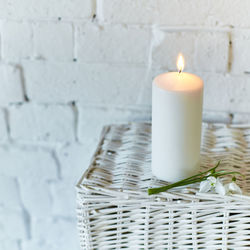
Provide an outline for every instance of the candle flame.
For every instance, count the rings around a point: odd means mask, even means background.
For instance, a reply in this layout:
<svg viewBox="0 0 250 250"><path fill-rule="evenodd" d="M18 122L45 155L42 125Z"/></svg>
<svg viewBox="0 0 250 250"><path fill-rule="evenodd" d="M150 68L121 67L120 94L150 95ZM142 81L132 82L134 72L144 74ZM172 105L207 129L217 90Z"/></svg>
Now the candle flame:
<svg viewBox="0 0 250 250"><path fill-rule="evenodd" d="M183 70L184 68L184 58L182 54L179 54L177 61L177 67L180 74Z"/></svg>

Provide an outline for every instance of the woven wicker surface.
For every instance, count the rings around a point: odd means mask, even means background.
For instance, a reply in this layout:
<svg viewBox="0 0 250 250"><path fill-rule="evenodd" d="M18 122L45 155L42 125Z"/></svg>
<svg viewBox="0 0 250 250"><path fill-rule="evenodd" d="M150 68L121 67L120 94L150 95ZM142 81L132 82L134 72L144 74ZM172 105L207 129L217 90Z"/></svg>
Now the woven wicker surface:
<svg viewBox="0 0 250 250"><path fill-rule="evenodd" d="M202 161L201 170L209 168L221 159L220 169L241 171L247 178L240 178L237 182L243 190L244 195L224 196L209 193L203 194L198 192L198 184L184 188L178 188L157 195L147 196L148 187L158 187L167 183L155 179L152 175L150 167L151 161L151 125L145 123L135 124L115 125L105 127L99 144L90 166L77 185L78 224L82 249L120 249L124 248L133 249L250 249L250 125L203 124L201 157ZM224 182L230 182L225 177Z"/></svg>

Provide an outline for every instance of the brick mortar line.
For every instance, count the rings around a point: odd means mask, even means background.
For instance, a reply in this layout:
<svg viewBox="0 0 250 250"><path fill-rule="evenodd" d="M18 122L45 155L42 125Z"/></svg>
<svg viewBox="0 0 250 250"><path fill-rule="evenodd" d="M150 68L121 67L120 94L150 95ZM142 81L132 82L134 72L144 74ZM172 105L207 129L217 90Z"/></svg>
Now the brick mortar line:
<svg viewBox="0 0 250 250"><path fill-rule="evenodd" d="M157 24L151 23L153 24L134 23L114 22L109 22L103 21L99 18L98 14L98 10L96 16L97 21L96 23L97 25L118 26L125 26L129 28L149 29L156 28L167 31L194 31L209 32L216 31L220 32L237 31L241 31L250 30L250 26L236 26L232 27L230 24L221 26L205 25L200 26L195 24L191 25L173 25ZM76 19L72 19L60 17L51 18L43 19L26 19L0 18L0 22L11 22L36 24L37 23L57 23L55 24L62 23L69 24L71 23L78 24L93 23L93 16L89 16L91 17L80 19L82 18Z"/></svg>

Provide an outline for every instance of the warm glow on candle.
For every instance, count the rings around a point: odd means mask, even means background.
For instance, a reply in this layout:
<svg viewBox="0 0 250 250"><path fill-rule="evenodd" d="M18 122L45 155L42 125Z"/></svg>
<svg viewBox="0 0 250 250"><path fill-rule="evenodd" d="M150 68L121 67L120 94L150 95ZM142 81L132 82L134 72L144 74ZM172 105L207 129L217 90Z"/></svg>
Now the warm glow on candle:
<svg viewBox="0 0 250 250"><path fill-rule="evenodd" d="M183 70L184 68L184 56L183 58L182 54L179 54L177 61L177 67L180 74Z"/></svg>

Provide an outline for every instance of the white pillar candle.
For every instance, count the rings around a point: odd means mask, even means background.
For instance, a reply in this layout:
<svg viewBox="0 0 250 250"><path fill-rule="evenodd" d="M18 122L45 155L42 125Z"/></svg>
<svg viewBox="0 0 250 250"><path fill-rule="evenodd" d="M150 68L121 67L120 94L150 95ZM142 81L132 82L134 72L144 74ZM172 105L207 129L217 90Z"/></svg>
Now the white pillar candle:
<svg viewBox="0 0 250 250"><path fill-rule="evenodd" d="M179 65L179 72L172 72L159 75L153 80L152 105L152 173L159 179L171 182L175 182L193 175L198 172L200 165L200 148L201 136L202 114L203 92L203 82L201 78L193 74L181 72L184 66L183 57L179 57L178 63L183 65Z"/></svg>

